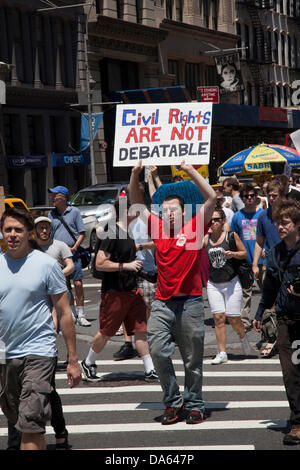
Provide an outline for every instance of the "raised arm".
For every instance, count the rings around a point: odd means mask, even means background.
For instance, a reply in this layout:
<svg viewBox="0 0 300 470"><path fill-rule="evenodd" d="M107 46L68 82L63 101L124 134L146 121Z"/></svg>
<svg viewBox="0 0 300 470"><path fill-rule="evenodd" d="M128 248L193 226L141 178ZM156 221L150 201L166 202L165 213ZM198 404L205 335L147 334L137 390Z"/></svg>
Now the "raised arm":
<svg viewBox="0 0 300 470"><path fill-rule="evenodd" d="M131 206L129 210L129 213L133 214L139 211L139 215L143 221L143 222L147 224L150 213L144 203L144 198L139 186L139 177L142 170L143 169L141 160L139 160L137 165L132 169L130 181L129 186L129 197Z"/></svg>
<svg viewBox="0 0 300 470"><path fill-rule="evenodd" d="M207 224L210 222L212 215L216 205L216 201L217 197L215 191L192 165L185 163L184 159L181 164L181 170L185 171L189 175L191 179L196 185L200 191L203 196L205 201L203 209L204 215L204 223Z"/></svg>

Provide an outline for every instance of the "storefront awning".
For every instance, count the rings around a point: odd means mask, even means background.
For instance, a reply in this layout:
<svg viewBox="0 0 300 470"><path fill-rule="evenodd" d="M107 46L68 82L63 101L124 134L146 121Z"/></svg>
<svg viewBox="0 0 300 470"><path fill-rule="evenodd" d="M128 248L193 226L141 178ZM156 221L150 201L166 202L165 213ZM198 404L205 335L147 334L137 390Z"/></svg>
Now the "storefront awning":
<svg viewBox="0 0 300 470"><path fill-rule="evenodd" d="M187 102L191 101L191 99L188 92L184 86L174 86L170 87L166 87L152 88L129 90L113 91L106 94L108 101L122 101L126 104L149 103L181 102Z"/></svg>

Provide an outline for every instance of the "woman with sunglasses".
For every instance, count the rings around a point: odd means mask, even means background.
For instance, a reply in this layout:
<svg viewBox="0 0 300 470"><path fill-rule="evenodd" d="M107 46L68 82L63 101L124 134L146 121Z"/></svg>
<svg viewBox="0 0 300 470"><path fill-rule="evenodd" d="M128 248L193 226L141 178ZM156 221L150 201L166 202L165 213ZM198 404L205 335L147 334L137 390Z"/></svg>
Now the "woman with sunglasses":
<svg viewBox="0 0 300 470"><path fill-rule="evenodd" d="M226 343L226 316L233 329L240 337L243 353L246 355L250 354L251 350L241 318L242 292L242 288L232 262L233 258L240 259L244 259L248 256L246 250L238 235L235 232L234 235L237 251L234 252L230 250L228 232L225 228L225 214L222 209L216 208L212 216L210 233L205 236L204 241L204 246L207 251L210 264L210 274L207 286L207 296L214 319L216 336L218 347L218 352L216 356L212 361L212 364L219 364L227 362Z"/></svg>

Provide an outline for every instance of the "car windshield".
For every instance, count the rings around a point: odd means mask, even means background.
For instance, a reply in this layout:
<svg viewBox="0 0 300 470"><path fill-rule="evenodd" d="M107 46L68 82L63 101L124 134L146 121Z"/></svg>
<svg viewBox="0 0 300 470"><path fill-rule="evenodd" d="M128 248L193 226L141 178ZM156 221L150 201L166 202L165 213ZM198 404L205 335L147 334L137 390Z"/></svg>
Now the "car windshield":
<svg viewBox="0 0 300 470"><path fill-rule="evenodd" d="M111 203L117 198L118 194L118 189L102 189L104 190L86 191L81 191L75 195L71 202L74 206L95 205L99 205L105 203Z"/></svg>

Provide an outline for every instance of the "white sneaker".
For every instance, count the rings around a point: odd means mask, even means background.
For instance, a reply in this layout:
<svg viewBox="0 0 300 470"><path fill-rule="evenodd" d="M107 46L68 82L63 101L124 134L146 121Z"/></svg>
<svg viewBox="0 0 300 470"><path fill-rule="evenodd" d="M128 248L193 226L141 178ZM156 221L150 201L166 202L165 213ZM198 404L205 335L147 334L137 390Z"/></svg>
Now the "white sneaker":
<svg viewBox="0 0 300 470"><path fill-rule="evenodd" d="M249 343L247 336L247 334L246 333L244 337L240 339L243 352L246 356L251 354L252 353L252 349Z"/></svg>
<svg viewBox="0 0 300 470"><path fill-rule="evenodd" d="M85 317L81 316L77 318L77 325L85 327L87 327L91 326L91 324Z"/></svg>
<svg viewBox="0 0 300 470"><path fill-rule="evenodd" d="M228 359L227 357L227 353L225 352L219 352L213 360L212 360L211 364L215 365L217 364L226 363Z"/></svg>

